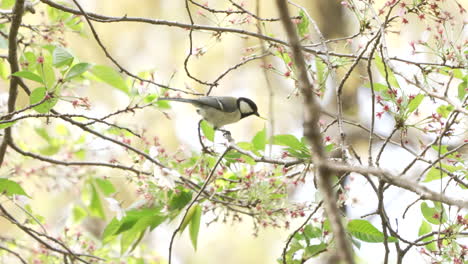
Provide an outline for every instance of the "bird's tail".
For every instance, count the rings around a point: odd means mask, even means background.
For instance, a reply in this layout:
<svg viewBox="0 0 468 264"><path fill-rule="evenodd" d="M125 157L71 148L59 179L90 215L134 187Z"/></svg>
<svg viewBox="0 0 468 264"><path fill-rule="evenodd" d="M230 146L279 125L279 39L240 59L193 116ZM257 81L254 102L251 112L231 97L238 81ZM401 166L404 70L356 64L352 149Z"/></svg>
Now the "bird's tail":
<svg viewBox="0 0 468 264"><path fill-rule="evenodd" d="M193 99L182 98L166 97L165 97L158 98L158 101L174 101L187 103L196 104L197 101Z"/></svg>

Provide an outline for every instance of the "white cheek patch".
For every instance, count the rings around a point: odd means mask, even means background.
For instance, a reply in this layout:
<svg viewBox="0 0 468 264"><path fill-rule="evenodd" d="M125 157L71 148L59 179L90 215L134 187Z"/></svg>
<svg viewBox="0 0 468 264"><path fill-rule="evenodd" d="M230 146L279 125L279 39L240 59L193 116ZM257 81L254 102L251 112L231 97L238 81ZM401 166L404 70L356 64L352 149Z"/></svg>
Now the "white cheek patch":
<svg viewBox="0 0 468 264"><path fill-rule="evenodd" d="M240 112L246 114L246 113L250 113L254 112L254 111L250 105L244 101L240 101L239 104Z"/></svg>

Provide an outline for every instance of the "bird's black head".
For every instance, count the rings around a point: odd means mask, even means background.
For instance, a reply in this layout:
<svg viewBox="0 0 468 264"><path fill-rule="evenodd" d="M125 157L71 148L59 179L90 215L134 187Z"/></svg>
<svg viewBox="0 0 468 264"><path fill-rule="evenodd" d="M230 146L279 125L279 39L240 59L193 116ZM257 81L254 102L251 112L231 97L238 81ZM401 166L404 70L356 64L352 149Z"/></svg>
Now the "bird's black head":
<svg viewBox="0 0 468 264"><path fill-rule="evenodd" d="M241 118L243 118L247 117L251 115L255 115L259 116L258 109L257 105L251 100L247 98L241 97L237 99L237 106L241 114Z"/></svg>

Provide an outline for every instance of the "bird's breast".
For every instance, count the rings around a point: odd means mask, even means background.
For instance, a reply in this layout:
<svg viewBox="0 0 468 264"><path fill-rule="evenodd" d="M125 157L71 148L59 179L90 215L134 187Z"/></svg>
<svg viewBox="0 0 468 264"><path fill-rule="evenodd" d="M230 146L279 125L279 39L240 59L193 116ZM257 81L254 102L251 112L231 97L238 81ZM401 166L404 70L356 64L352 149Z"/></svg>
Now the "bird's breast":
<svg viewBox="0 0 468 264"><path fill-rule="evenodd" d="M215 128L219 128L225 125L229 124L234 123L240 120L241 116L240 112L239 111L229 112L223 112L214 108L199 108L198 110L197 108L197 113L203 117L208 123L212 124Z"/></svg>

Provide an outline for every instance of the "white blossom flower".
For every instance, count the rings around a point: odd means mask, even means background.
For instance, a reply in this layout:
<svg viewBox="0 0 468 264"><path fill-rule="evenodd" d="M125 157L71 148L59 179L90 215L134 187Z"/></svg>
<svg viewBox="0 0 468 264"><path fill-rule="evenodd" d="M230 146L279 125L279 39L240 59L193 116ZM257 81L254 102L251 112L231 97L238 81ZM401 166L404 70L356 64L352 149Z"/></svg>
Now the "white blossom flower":
<svg viewBox="0 0 468 264"><path fill-rule="evenodd" d="M166 168L162 168L164 169L159 170L159 174L155 169L154 173L155 179L156 177L161 185L162 183L162 185L170 188L173 189L176 187L175 181L179 179L181 176L177 171Z"/></svg>
<svg viewBox="0 0 468 264"><path fill-rule="evenodd" d="M153 171L153 175L159 184L166 187L173 189L176 187L175 181L179 179L182 176L176 171L171 169L165 168L161 168L149 160L146 160L143 164L143 170L148 171L148 170L152 170ZM154 146L151 146L149 152L149 156L153 159L157 160L157 156L159 152L158 147Z"/></svg>
<svg viewBox="0 0 468 264"><path fill-rule="evenodd" d="M29 204L31 200L30 198L24 195L17 195L19 194L15 195L15 199L18 204L23 207Z"/></svg>
<svg viewBox="0 0 468 264"><path fill-rule="evenodd" d="M105 197L104 199L108 202L109 206L109 208L112 212L116 212L116 219L120 221L125 214L125 212L123 208L121 208L120 204L116 199L109 197Z"/></svg>

